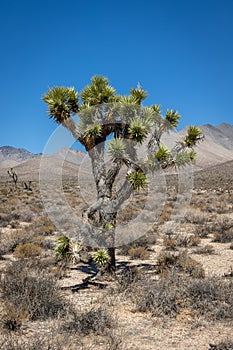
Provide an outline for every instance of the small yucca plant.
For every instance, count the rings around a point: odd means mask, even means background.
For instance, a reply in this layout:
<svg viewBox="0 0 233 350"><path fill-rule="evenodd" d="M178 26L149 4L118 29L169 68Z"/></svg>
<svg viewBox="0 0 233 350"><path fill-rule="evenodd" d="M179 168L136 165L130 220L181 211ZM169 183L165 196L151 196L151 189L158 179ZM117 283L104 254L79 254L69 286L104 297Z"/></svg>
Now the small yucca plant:
<svg viewBox="0 0 233 350"><path fill-rule="evenodd" d="M77 261L79 257L79 254L82 249L82 245L76 242L75 242L68 237L66 236L61 236L58 240L58 244L55 248L55 253L56 259L61 260L72 261L73 263Z"/></svg>
<svg viewBox="0 0 233 350"><path fill-rule="evenodd" d="M101 267L105 265L110 261L110 257L106 250L102 249L99 249L93 256L93 260L94 260L97 266Z"/></svg>

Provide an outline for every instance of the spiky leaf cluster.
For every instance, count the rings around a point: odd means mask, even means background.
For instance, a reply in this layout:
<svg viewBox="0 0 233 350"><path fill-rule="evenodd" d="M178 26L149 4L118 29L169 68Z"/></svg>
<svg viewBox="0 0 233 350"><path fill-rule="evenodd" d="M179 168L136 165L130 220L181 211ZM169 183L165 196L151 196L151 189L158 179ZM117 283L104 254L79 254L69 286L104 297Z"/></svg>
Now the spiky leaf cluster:
<svg viewBox="0 0 233 350"><path fill-rule="evenodd" d="M196 161L197 157L196 152L192 150L190 151L184 151L180 152L177 154L175 162L178 167L187 166L185 165L190 164Z"/></svg>
<svg viewBox="0 0 233 350"><path fill-rule="evenodd" d="M178 124L181 116L180 115L179 113L174 110L167 110L165 116L166 121L172 126L170 127L177 127Z"/></svg>
<svg viewBox="0 0 233 350"><path fill-rule="evenodd" d="M166 162L168 159L170 154L170 150L165 146L164 145L160 145L158 150L155 154L155 158L160 162Z"/></svg>
<svg viewBox="0 0 233 350"><path fill-rule="evenodd" d="M149 94L140 87L136 88L138 89L132 88L130 90L132 97L133 95L134 100L137 104L141 104L141 103L148 95Z"/></svg>
<svg viewBox="0 0 233 350"><path fill-rule="evenodd" d="M200 138L202 134L202 130L199 128L195 126L190 126L188 130L187 135L185 139L185 144L186 142L187 147L191 147L195 146L197 142Z"/></svg>
<svg viewBox="0 0 233 350"><path fill-rule="evenodd" d="M108 146L108 151L112 157L114 159L118 159L123 157L125 150L126 147L124 142L123 139L119 138L117 138L109 141Z"/></svg>
<svg viewBox="0 0 233 350"><path fill-rule="evenodd" d="M134 190L139 191L145 189L148 184L147 176L142 172L134 171L130 172L126 175L127 179L131 184Z"/></svg>
<svg viewBox="0 0 233 350"><path fill-rule="evenodd" d="M81 97L83 102L83 106L84 108L104 103L109 103L117 101L117 97L115 89L109 85L109 81L106 77L98 76L94 76L91 80L91 84L85 87L80 94Z"/></svg>
<svg viewBox="0 0 233 350"><path fill-rule="evenodd" d="M79 109L78 100L78 94L73 87L69 88L60 86L62 87L56 87L52 89L49 89L48 93L43 96L43 99L46 104L47 102L48 108L48 113L51 118L54 118L57 123L61 123L66 119L70 117L73 114L77 113Z"/></svg>
<svg viewBox="0 0 233 350"><path fill-rule="evenodd" d="M56 258L60 260L68 259L70 254L70 248L71 242L70 238L69 238L65 236L61 236L58 240L58 243L54 250L55 252Z"/></svg>
<svg viewBox="0 0 233 350"><path fill-rule="evenodd" d="M102 249L99 249L95 254L94 252L93 259L95 261L96 265L100 266L100 267L105 265L110 261L110 257L106 250Z"/></svg>
<svg viewBox="0 0 233 350"><path fill-rule="evenodd" d="M137 118L137 119L131 121L128 131L132 140L137 142L141 144L146 137L148 132L148 125L141 119Z"/></svg>
<svg viewBox="0 0 233 350"><path fill-rule="evenodd" d="M85 139L86 138L90 138L95 139L99 137L101 137L102 133L102 126L99 124L95 124L88 126L84 134Z"/></svg>

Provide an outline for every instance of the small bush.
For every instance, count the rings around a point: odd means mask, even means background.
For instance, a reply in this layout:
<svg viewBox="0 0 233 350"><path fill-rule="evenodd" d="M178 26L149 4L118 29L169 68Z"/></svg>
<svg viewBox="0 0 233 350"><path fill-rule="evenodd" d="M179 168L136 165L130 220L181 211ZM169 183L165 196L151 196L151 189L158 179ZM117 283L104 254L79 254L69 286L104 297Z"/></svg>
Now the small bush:
<svg viewBox="0 0 233 350"><path fill-rule="evenodd" d="M42 251L41 247L38 246L32 243L26 243L24 244L20 244L16 247L14 251L14 255L20 258L30 258L35 257L41 255Z"/></svg>
<svg viewBox="0 0 233 350"><path fill-rule="evenodd" d="M1 319L1 323L3 328L9 331L16 331L21 327L22 323L28 316L27 312L23 310L17 310L17 308L15 308L15 306L7 302L4 306L6 310L3 313Z"/></svg>
<svg viewBox="0 0 233 350"><path fill-rule="evenodd" d="M175 254L167 253L161 252L163 253L160 253L157 259L157 271L160 273L164 271L169 269L174 268L178 271L184 272L195 278L204 278L205 274L204 270L201 264L195 260L189 257L188 257L186 253L181 253Z"/></svg>
<svg viewBox="0 0 233 350"><path fill-rule="evenodd" d="M222 319L233 318L233 311L232 307L233 299L232 291L233 285L232 281L225 281L219 277L211 277L203 279L191 279L186 288L189 300L189 304L192 309L198 311L199 314L205 315L214 319Z"/></svg>
<svg viewBox="0 0 233 350"><path fill-rule="evenodd" d="M230 231L226 230L228 231L216 232L214 233L214 237L212 241L215 242L224 243L228 243L233 242L233 230L228 230Z"/></svg>
<svg viewBox="0 0 233 350"><path fill-rule="evenodd" d="M174 317L184 309L191 309L196 317L203 316L210 320L218 320L233 319L233 308L232 310L233 297L232 292L233 284L232 280L228 281L224 280L220 277L204 278L190 278L190 276L180 274L175 268L164 272L160 275L158 281L147 277L142 279L135 283L128 293L136 305L137 311L145 312L149 312L154 316L159 316L161 317L167 315L171 317Z"/></svg>
<svg viewBox="0 0 233 350"><path fill-rule="evenodd" d="M117 281L118 283L117 287L117 291L121 292L125 291L129 288L131 288L141 279L142 275L140 270L135 266L129 266L125 268L124 268L117 277Z"/></svg>
<svg viewBox="0 0 233 350"><path fill-rule="evenodd" d="M55 317L65 309L65 303L61 298L58 291L55 277L39 265L34 262L31 265L30 261L20 260L14 262L8 266L4 274L2 274L1 279L0 291L4 300L12 305L16 312L22 313L26 313L29 315L29 319L33 320L40 319L46 319L49 317Z"/></svg>
<svg viewBox="0 0 233 350"><path fill-rule="evenodd" d="M195 235L185 235L183 236L178 236L177 239L177 246L184 247L191 247L198 246L199 243L200 245L201 239Z"/></svg>
<svg viewBox="0 0 233 350"><path fill-rule="evenodd" d="M209 350L233 350L233 340L229 339L227 339L225 340L220 342L216 344L209 344Z"/></svg>
<svg viewBox="0 0 233 350"><path fill-rule="evenodd" d="M196 227L195 225L194 235L200 238L208 238L209 234L210 233L208 227L207 229L206 225L197 225Z"/></svg>
<svg viewBox="0 0 233 350"><path fill-rule="evenodd" d="M106 335L109 331L114 325L114 322L112 317L105 309L99 308L97 309L93 309L89 311L86 311L80 314L75 312L73 312L71 316L72 320L65 323L62 328L67 332L74 333L80 335L88 335L93 332L96 335Z"/></svg>
<svg viewBox="0 0 233 350"><path fill-rule="evenodd" d="M134 295L132 291L132 297L136 304L137 311L146 312L150 312L154 316L164 316L166 315L172 317L176 316L180 309L178 301L180 298L182 292L179 287L181 285L179 277L174 270L172 272L164 274L158 281L148 281L144 280L134 288Z"/></svg>
<svg viewBox="0 0 233 350"><path fill-rule="evenodd" d="M148 259L150 255L150 252L146 249L143 247L137 246L139 247L135 246L134 246L129 249L128 253L131 259Z"/></svg>
<svg viewBox="0 0 233 350"><path fill-rule="evenodd" d="M193 251L195 252L192 253L197 254L214 254L214 249L213 245L209 244L205 245L204 247L200 247Z"/></svg>

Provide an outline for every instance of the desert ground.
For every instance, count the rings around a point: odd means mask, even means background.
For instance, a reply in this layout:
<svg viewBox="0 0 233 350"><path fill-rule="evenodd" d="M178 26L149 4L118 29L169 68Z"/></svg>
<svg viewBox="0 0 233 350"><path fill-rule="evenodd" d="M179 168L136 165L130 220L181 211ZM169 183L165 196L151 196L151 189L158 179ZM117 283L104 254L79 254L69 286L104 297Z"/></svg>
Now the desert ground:
<svg viewBox="0 0 233 350"><path fill-rule="evenodd" d="M159 217L148 232L135 241L116 249L117 267L115 276L95 278L97 267L93 260L94 248L80 245L79 251L65 259L58 258L55 253L61 233L45 212L38 181L32 181L29 189L24 188L19 180L16 188L10 179L1 177L0 188L1 207L0 212L0 271L1 275L0 296L0 349L5 350L63 350L67 349L128 350L209 349L222 350L233 349L233 162L228 162L196 173L189 203L186 206L185 214L181 217L176 206L177 190L170 179L165 205ZM67 201L80 217L85 205L77 180L66 177L63 182L63 189ZM136 203L143 201L143 194L135 197L119 214L119 221L126 222L131 219L137 211ZM64 217L60 208L60 214L64 224L63 236L69 227L69 218ZM176 217L180 218L175 225L171 225Z"/></svg>

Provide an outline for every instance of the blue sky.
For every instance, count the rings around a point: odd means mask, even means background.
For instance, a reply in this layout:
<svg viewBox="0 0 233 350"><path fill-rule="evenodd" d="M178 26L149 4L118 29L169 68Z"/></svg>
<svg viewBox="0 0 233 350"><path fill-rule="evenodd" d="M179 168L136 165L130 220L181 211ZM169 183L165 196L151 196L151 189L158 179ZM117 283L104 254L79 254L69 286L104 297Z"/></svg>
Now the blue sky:
<svg viewBox="0 0 233 350"><path fill-rule="evenodd" d="M106 75L119 93L126 94L131 87L136 87L138 80L149 95L144 104L161 104L163 110L174 108L182 115L181 127L190 124L200 125L207 123L217 125L223 122L233 123L233 111L232 107L233 95L233 0L146 0L142 1L120 0L116 1L42 0L0 0L0 82L1 109L0 146L7 145L25 148L34 153L42 152L47 141L57 125L46 116L46 106L41 98L48 88L58 85L75 86L79 92L89 81L94 74Z"/></svg>

